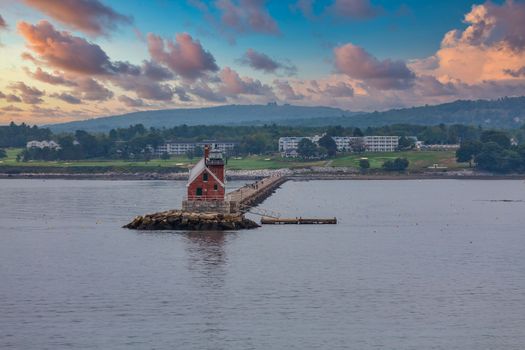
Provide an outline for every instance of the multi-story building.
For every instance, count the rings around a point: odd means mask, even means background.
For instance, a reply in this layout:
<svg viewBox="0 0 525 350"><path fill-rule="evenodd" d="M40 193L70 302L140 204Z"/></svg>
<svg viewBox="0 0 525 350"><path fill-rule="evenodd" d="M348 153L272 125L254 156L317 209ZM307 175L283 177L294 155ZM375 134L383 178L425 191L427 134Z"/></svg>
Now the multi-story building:
<svg viewBox="0 0 525 350"><path fill-rule="evenodd" d="M33 148L37 148L41 149L48 148L52 149L57 150L61 149L60 145L54 141L49 141L43 140L45 141L38 141L35 140L27 142L26 147L28 149Z"/></svg>
<svg viewBox="0 0 525 350"><path fill-rule="evenodd" d="M159 146L155 150L155 154L159 156L167 152L170 155L184 155L191 151L193 151L199 147L203 149L207 145L212 145L213 149L219 152L226 154L231 153L234 149L238 142L220 141L214 141L192 142L169 141Z"/></svg>
<svg viewBox="0 0 525 350"><path fill-rule="evenodd" d="M366 150L370 152L392 152L398 149L399 141L399 136L366 136L363 138Z"/></svg>
<svg viewBox="0 0 525 350"><path fill-rule="evenodd" d="M367 136L363 137L347 136L333 136L332 139L336 142L338 152L366 151L373 152L392 152L397 150L399 142L399 136ZM310 139L313 143L318 143L322 136L317 135L312 137L281 137L279 140L279 150L284 156L288 156L298 149L299 142L305 138Z"/></svg>

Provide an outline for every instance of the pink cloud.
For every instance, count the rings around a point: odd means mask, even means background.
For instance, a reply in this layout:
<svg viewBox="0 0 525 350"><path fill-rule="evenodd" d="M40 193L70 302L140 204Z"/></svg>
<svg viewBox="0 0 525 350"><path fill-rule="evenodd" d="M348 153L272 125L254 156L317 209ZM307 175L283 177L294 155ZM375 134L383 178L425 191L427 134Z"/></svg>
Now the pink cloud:
<svg viewBox="0 0 525 350"><path fill-rule="evenodd" d="M33 78L39 81L54 85L62 85L72 87L78 85L74 81L66 78L63 74L59 72L55 72L55 75L51 74L44 71L39 67L38 67L35 72L31 72L30 70L26 69L26 73Z"/></svg>
<svg viewBox="0 0 525 350"><path fill-rule="evenodd" d="M474 5L469 13L465 15L464 22L469 25L464 31L454 30L447 33L444 38L442 44L443 47L455 46L459 44L478 45L482 44L491 46L498 43L519 51L525 49L525 27L523 24L525 20L525 3L508 0L501 5L495 4L489 1L481 5Z"/></svg>
<svg viewBox="0 0 525 350"><path fill-rule="evenodd" d="M42 20L35 26L23 21L18 23L18 30L27 42L27 47L37 54L41 60L49 66L73 72L85 74L109 74L113 68L108 56L98 45L89 42L82 38L73 36L66 31L58 32L49 22Z"/></svg>
<svg viewBox="0 0 525 350"><path fill-rule="evenodd" d="M219 74L222 84L219 89L225 94L228 95L239 95L243 94L250 95L272 95L271 88L267 85L263 84L258 80L253 79L248 77L240 77L237 72L232 69L228 67L224 67Z"/></svg>
<svg viewBox="0 0 525 350"><path fill-rule="evenodd" d="M189 34L185 33L177 34L174 42L170 40L164 40L160 37L150 33L147 38L149 51L151 56L156 62L164 64L177 74L186 79L194 80L210 72L215 72L219 69L212 54L204 49L198 40L194 40Z"/></svg>
<svg viewBox="0 0 525 350"><path fill-rule="evenodd" d="M337 47L334 50L336 69L354 79L361 80L372 87L382 90L399 89L407 89L412 85L415 75L402 61L393 61L389 59L383 60L379 60L360 47L350 44Z"/></svg>
<svg viewBox="0 0 525 350"><path fill-rule="evenodd" d="M470 86L490 81L503 81L511 79L521 79L520 70L524 65L525 57L525 2L507 1L499 5L489 2L479 5L474 5L466 15L464 21L468 26L463 30L452 30L444 35L440 48L432 57L422 60L415 60L411 65L418 74L431 75L437 78L441 82L464 83ZM421 63L426 60L435 61L435 66L427 67Z"/></svg>
<svg viewBox="0 0 525 350"><path fill-rule="evenodd" d="M205 82L200 81L190 86L186 89L192 94L199 97L205 101L214 102L226 102L226 97L214 90Z"/></svg>
<svg viewBox="0 0 525 350"><path fill-rule="evenodd" d="M97 81L91 78L84 77L76 80L77 87L74 90L76 94L80 98L84 100L97 101L103 101L111 99L114 95L113 92Z"/></svg>
<svg viewBox="0 0 525 350"><path fill-rule="evenodd" d="M305 99L306 96L300 93L297 93L288 81L280 80L274 80L274 85L276 88L278 93L278 97L282 100L287 101L292 101L301 100Z"/></svg>
<svg viewBox="0 0 525 350"><path fill-rule="evenodd" d="M326 86L321 92L328 95L328 96L337 98L348 97L353 97L354 95L354 90L352 86L351 85L344 82L338 82L334 84L327 84Z"/></svg>
<svg viewBox="0 0 525 350"><path fill-rule="evenodd" d="M96 36L106 34L110 31L115 29L119 24L132 24L132 17L125 16L116 12L111 8L103 4L97 0L23 0L27 5L39 10L62 23L87 34Z"/></svg>

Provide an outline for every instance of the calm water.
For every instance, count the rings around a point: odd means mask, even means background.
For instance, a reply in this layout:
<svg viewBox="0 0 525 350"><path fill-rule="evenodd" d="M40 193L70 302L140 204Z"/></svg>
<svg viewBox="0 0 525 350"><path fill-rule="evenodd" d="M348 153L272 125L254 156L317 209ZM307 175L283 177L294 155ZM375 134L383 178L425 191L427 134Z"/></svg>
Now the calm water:
<svg viewBox="0 0 525 350"><path fill-rule="evenodd" d="M0 349L436 349L525 349L525 181L368 181L288 182L261 206L289 216L337 216L341 222L335 226L267 226L257 230L231 233L143 233L119 228L136 215L178 206L184 191L184 183L162 181L124 182L116 181L0 180Z"/></svg>

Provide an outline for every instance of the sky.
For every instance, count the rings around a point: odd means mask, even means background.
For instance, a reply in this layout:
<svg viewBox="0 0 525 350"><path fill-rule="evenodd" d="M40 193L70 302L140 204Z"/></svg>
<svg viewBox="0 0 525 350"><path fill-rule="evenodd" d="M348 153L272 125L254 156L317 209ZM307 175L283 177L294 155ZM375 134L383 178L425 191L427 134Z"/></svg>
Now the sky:
<svg viewBox="0 0 525 350"><path fill-rule="evenodd" d="M191 108L230 104L264 104L272 102L309 106L330 106L355 111L373 111L441 103L462 99L489 99L525 95L525 0L479 1L457 0L426 1L416 0L152 0L0 0L0 125L12 122L34 124L57 123L152 109Z"/></svg>

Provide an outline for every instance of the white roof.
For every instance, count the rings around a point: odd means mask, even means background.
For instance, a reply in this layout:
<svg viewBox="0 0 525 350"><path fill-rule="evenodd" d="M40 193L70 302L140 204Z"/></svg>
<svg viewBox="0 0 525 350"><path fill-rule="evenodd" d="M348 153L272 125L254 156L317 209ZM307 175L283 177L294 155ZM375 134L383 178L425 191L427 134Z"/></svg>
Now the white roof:
<svg viewBox="0 0 525 350"><path fill-rule="evenodd" d="M202 158L190 171L189 179L187 185L188 187L203 171L208 169L208 173L213 177L214 177L217 182L223 187L225 187L225 184L211 171L207 168L204 158Z"/></svg>

